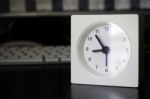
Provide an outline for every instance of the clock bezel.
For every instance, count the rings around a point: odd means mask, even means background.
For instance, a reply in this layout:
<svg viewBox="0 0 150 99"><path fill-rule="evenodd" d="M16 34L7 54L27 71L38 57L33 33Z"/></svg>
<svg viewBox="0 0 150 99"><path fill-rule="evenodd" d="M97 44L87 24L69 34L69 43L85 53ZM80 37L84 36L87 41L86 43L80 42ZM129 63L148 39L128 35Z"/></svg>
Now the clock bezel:
<svg viewBox="0 0 150 99"><path fill-rule="evenodd" d="M77 45L77 54L79 61L83 68L84 68L89 72L93 74L94 74L94 75L99 77L100 76L105 78L108 77L108 78L111 77L115 77L124 71L125 71L125 70L127 67L132 56L132 48L131 41L128 35L125 30L113 22L101 21L100 22L96 22L87 26L81 33L78 40ZM128 62L127 62L125 67L123 68L125 69L123 69L116 74L112 75L109 74L107 75L103 73L101 73L97 71L96 71L90 67L88 63L86 61L84 57L84 43L80 43L82 42L86 42L85 41L87 37L93 29L94 29L100 26L104 26L105 25L112 25L112 26L114 25L121 29L126 35L128 39L129 40L131 53L129 57Z"/></svg>

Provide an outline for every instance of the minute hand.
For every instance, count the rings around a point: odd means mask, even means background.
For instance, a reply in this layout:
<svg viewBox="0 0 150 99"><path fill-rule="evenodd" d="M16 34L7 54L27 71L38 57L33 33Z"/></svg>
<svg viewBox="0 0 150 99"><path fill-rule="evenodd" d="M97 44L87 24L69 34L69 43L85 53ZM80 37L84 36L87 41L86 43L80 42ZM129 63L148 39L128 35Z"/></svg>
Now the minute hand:
<svg viewBox="0 0 150 99"><path fill-rule="evenodd" d="M95 36L96 38L102 47L103 49L104 47L104 45L101 40L96 34Z"/></svg>

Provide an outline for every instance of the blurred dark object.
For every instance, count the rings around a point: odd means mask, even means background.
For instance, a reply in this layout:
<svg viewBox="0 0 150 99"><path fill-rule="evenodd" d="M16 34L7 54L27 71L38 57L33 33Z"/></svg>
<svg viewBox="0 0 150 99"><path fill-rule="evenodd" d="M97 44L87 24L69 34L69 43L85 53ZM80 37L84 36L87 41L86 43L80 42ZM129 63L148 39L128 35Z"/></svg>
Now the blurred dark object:
<svg viewBox="0 0 150 99"><path fill-rule="evenodd" d="M8 17L0 18L0 42L2 43L10 41L31 41L39 43L46 45L70 45L70 17L62 17L58 16L52 17L48 17L44 16L46 17Z"/></svg>

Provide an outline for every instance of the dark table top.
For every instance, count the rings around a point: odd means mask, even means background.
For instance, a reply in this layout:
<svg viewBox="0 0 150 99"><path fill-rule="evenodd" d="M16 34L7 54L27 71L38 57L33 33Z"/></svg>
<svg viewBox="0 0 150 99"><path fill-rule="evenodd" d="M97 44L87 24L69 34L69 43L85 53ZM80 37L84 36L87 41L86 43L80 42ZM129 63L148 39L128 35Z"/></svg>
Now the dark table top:
<svg viewBox="0 0 150 99"><path fill-rule="evenodd" d="M30 99L28 98L37 99L148 99L149 89L148 82L144 81L140 86L139 88L131 88L117 87L99 86L83 85L71 84L70 81L70 64L60 65L62 64L58 65L50 65L44 66L46 65L36 66L19 66L1 67L0 70L0 89L1 93L0 94L0 98L4 97L10 99L8 98L23 99Z"/></svg>

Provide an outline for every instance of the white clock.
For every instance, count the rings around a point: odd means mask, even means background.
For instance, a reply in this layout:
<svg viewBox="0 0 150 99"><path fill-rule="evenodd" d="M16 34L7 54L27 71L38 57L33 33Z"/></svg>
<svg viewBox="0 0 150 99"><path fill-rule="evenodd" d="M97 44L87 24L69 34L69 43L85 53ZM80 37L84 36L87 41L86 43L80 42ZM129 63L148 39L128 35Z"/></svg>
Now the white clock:
<svg viewBox="0 0 150 99"><path fill-rule="evenodd" d="M114 86L116 86L137 87L139 82L139 16L135 14L124 14L120 15L73 15L71 18L71 83L82 84L105 85Z"/></svg>

